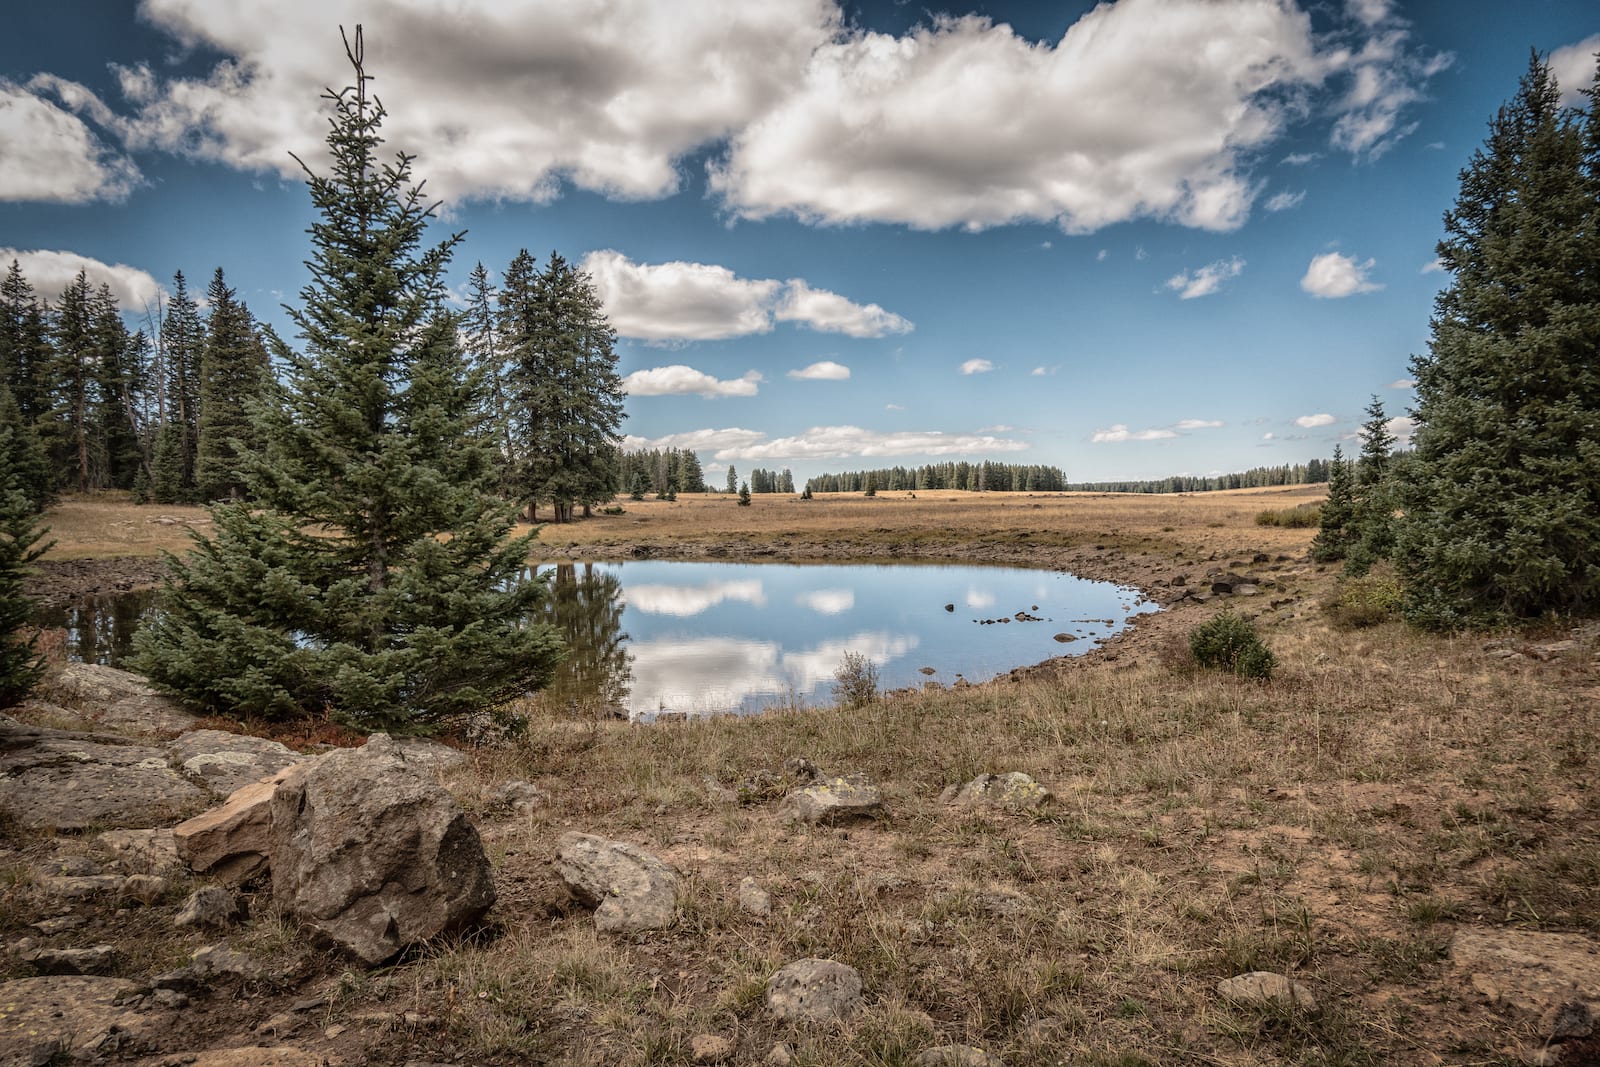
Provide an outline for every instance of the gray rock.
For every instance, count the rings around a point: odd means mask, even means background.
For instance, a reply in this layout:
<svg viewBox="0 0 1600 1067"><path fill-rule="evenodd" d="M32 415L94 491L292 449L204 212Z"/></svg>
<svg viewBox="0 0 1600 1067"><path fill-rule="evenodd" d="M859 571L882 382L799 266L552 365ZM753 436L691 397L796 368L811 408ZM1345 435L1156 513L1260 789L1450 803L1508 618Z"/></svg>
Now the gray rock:
<svg viewBox="0 0 1600 1067"><path fill-rule="evenodd" d="M173 756L185 772L201 780L216 793L225 796L242 787L272 776L283 769L308 759L279 743L267 739L215 730L194 730L181 735L170 745Z"/></svg>
<svg viewBox="0 0 1600 1067"><path fill-rule="evenodd" d="M1020 772L1009 772L1001 775L983 774L960 787L949 787L941 797L945 802L970 807L1001 807L1034 810L1053 800L1053 795L1030 776Z"/></svg>
<svg viewBox="0 0 1600 1067"><path fill-rule="evenodd" d="M771 977L766 985L765 1000L767 1009L780 1019L797 1022L827 1022L848 1018L863 1006L861 975L853 968L832 960L808 958L786 965Z"/></svg>
<svg viewBox="0 0 1600 1067"><path fill-rule="evenodd" d="M340 750L285 771L271 802L271 869L274 902L284 911L368 966L383 963L406 947L467 926L481 918L496 899L491 869L475 827L427 769L414 766L390 737L376 733L360 749Z"/></svg>
<svg viewBox="0 0 1600 1067"><path fill-rule="evenodd" d="M1582 934L1522 930L1463 927L1456 930L1449 950L1452 963L1465 974L1472 989L1498 1007L1508 1006L1535 1016L1553 1016L1570 1003L1583 1003L1591 1013L1600 1013L1600 959L1590 938Z"/></svg>
<svg viewBox="0 0 1600 1067"><path fill-rule="evenodd" d="M153 1017L138 1014L120 1006L140 988L134 982L117 978L77 976L54 976L18 979L0 983L0 1064L34 1065L51 1063L59 1054L82 1054L85 1059L93 1059L95 1049L114 1026L134 1039L151 1033L157 1023Z"/></svg>
<svg viewBox="0 0 1600 1067"><path fill-rule="evenodd" d="M136 874L127 877L123 882L120 891L123 896L148 906L157 903L170 887L169 879L154 875Z"/></svg>
<svg viewBox="0 0 1600 1067"><path fill-rule="evenodd" d="M97 842L100 847L111 854L118 866L131 874L165 875L181 867L171 828L136 830L112 830L98 835Z"/></svg>
<svg viewBox="0 0 1600 1067"><path fill-rule="evenodd" d="M39 878L35 884L42 892L50 896L67 900L83 900L99 895L120 892L125 881L124 876L112 875L90 876L50 876Z"/></svg>
<svg viewBox="0 0 1600 1067"><path fill-rule="evenodd" d="M191 966L187 969L197 980L215 976L228 976L252 979L260 977L264 971L262 965L255 960L232 949L227 945L221 943L199 948L191 954Z"/></svg>
<svg viewBox="0 0 1600 1067"><path fill-rule="evenodd" d="M1308 1013L1317 1011L1318 1001L1309 988L1279 973L1259 971L1244 974L1219 982L1216 988L1219 994L1232 1002L1250 1006L1292 1008Z"/></svg>
<svg viewBox="0 0 1600 1067"><path fill-rule="evenodd" d="M974 1046L950 1044L932 1047L917 1055L913 1061L916 1067L1006 1067L1002 1060Z"/></svg>
<svg viewBox="0 0 1600 1067"><path fill-rule="evenodd" d="M238 901L230 891L222 887L213 886L203 888L191 893L173 921L175 927L199 926L225 929L232 926L239 919L241 911Z"/></svg>
<svg viewBox="0 0 1600 1067"><path fill-rule="evenodd" d="M737 902L740 909L751 915L762 917L769 915L771 910L771 899L769 894L761 888L754 878L747 876L740 881L737 892Z"/></svg>
<svg viewBox="0 0 1600 1067"><path fill-rule="evenodd" d="M859 776L826 778L810 786L789 792L779 807L779 817L816 825L833 825L875 818L882 810L881 795L877 787Z"/></svg>
<svg viewBox="0 0 1600 1067"><path fill-rule="evenodd" d="M90 828L144 828L168 825L212 802L213 796L168 766L166 749L105 736L34 728L12 723L0 723L0 804L21 826L31 829L78 831Z"/></svg>
<svg viewBox="0 0 1600 1067"><path fill-rule="evenodd" d="M519 779L503 783L492 795L493 802L521 813L529 812L548 805L549 797L534 784Z"/></svg>
<svg viewBox="0 0 1600 1067"><path fill-rule="evenodd" d="M556 866L558 875L575 898L595 909L596 928L604 932L628 933L670 927L675 921L681 882L676 871L669 865L636 845L570 831L558 838Z"/></svg>
<svg viewBox="0 0 1600 1067"><path fill-rule="evenodd" d="M433 772L436 776L458 768L467 763L468 757L464 752L438 741L417 737L394 738L394 743L401 751L409 764Z"/></svg>
<svg viewBox="0 0 1600 1067"><path fill-rule="evenodd" d="M63 706L94 726L108 729L128 736L167 738L192 728L198 719L173 700L158 693L141 676L109 667L84 663L68 663L45 681L40 690L41 696Z"/></svg>
<svg viewBox="0 0 1600 1067"><path fill-rule="evenodd" d="M104 975L113 970L118 962L119 955L115 946L107 944L84 948L38 948L21 953L18 958L41 975Z"/></svg>

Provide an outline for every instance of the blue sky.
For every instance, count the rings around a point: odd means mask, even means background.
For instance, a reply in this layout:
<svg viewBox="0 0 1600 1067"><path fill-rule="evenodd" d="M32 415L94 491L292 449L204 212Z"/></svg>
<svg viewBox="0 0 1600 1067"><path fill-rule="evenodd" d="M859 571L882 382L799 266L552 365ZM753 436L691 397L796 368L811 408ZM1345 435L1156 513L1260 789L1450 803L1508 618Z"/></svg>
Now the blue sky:
<svg viewBox="0 0 1600 1067"><path fill-rule="evenodd" d="M310 203L289 151L316 162L325 125L318 92L348 79L337 26L365 25L368 69L389 112L388 148L417 154L416 172L446 204L438 234L465 229L452 280L460 285L476 260L498 275L522 246L542 259L552 248L590 268L620 335L630 443L697 448L714 485L726 464L813 473L963 458L1060 465L1074 481L1202 474L1323 457L1352 434L1372 393L1403 417L1408 355L1425 349L1432 301L1447 276L1429 268L1459 173L1536 49L1549 54L1565 89L1587 85L1600 44L1600 10L1586 0L1463 2L1201 0L931 5L823 0L557 0L379 3L70 0L12 5L0 44L0 248L49 297L81 264L112 283L134 323L177 269L200 291L218 265L257 315L288 333L282 306L304 285Z"/></svg>

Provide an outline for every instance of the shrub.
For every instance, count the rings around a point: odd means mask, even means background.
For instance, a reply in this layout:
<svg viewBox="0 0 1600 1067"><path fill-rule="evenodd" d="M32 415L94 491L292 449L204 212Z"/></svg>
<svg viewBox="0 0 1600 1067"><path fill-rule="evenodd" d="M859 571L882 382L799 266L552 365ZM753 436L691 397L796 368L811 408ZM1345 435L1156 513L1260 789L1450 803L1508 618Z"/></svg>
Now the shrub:
<svg viewBox="0 0 1600 1067"><path fill-rule="evenodd" d="M1331 611L1336 621L1344 625L1358 628L1376 625L1398 617L1404 602L1404 590L1397 578L1386 567L1381 570L1374 570L1358 577L1346 577L1338 583Z"/></svg>
<svg viewBox="0 0 1600 1067"><path fill-rule="evenodd" d="M865 654L847 651L835 674L833 693L836 703L849 707L860 707L872 702L876 698L879 678L876 666Z"/></svg>
<svg viewBox="0 0 1600 1067"><path fill-rule="evenodd" d="M1255 525L1285 528L1311 528L1320 526L1321 516L1321 504L1311 503L1288 509L1269 509L1256 514Z"/></svg>
<svg viewBox="0 0 1600 1067"><path fill-rule="evenodd" d="M1230 610L1224 610L1192 631L1189 640L1190 650L1199 666L1230 671L1241 678L1268 679L1276 663L1275 657L1260 639L1251 623Z"/></svg>

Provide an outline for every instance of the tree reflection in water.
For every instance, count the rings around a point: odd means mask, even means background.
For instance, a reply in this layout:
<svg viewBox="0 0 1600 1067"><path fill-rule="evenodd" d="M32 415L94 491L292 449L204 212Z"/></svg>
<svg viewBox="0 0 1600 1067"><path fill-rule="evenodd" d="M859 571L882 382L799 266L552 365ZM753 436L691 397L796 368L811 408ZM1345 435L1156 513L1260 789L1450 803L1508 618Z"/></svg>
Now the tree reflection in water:
<svg viewBox="0 0 1600 1067"><path fill-rule="evenodd" d="M557 563L548 568L547 594L541 602L540 620L556 627L567 644L568 654L549 686L539 696L547 707L626 717L626 704L632 681L632 656L627 647L628 634L622 630L623 605L621 580L616 573L597 569L593 563Z"/></svg>
<svg viewBox="0 0 1600 1067"><path fill-rule="evenodd" d="M35 611L31 622L42 630L60 630L65 632L65 655L73 661L117 667L132 654L131 644L134 633L153 606L157 595L156 588L91 597L70 605L44 608Z"/></svg>

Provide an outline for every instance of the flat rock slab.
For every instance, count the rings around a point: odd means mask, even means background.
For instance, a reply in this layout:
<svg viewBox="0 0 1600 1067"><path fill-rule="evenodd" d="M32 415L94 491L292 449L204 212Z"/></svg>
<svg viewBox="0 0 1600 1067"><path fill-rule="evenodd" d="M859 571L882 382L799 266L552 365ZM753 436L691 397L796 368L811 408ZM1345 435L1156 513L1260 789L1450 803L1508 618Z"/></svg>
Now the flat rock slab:
<svg viewBox="0 0 1600 1067"><path fill-rule="evenodd" d="M215 800L212 794L190 782L168 765L166 750L154 746L121 742L111 737L63 731L45 730L0 723L0 804L25 828L77 831L89 828L145 828L169 825Z"/></svg>
<svg viewBox="0 0 1600 1067"><path fill-rule="evenodd" d="M0 1064L34 1065L52 1063L61 1051L92 1050L113 1025L137 1038L154 1029L154 1020L119 1007L116 1002L138 992L138 983L118 978L79 976L55 976L18 979L0 983Z"/></svg>
<svg viewBox="0 0 1600 1067"><path fill-rule="evenodd" d="M875 818L882 810L881 793L877 787L859 776L826 778L806 788L790 791L779 806L779 817L815 825L836 825Z"/></svg>
<svg viewBox="0 0 1600 1067"><path fill-rule="evenodd" d="M180 764L184 772L202 781L217 794L225 796L242 787L272 776L285 768L309 759L276 741L217 730L195 730L183 734L171 743L173 760Z"/></svg>
<svg viewBox="0 0 1600 1067"><path fill-rule="evenodd" d="M1217 992L1226 999L1241 1005L1293 1009L1308 1013L1317 1011L1318 1004L1315 996L1307 986L1292 980L1285 975L1273 972L1258 971L1243 974L1218 982Z"/></svg>
<svg viewBox="0 0 1600 1067"><path fill-rule="evenodd" d="M629 933L669 927L675 922L681 882L673 867L636 845L570 831L558 838L556 864L558 875L574 898L595 908L595 927L602 932Z"/></svg>
<svg viewBox="0 0 1600 1067"><path fill-rule="evenodd" d="M1572 1002L1585 1003L1591 1012L1600 1013L1600 942L1579 934L1538 932L1509 929L1462 928L1455 931L1449 957L1477 992L1499 1004L1504 1004L1541 1016Z"/></svg>
<svg viewBox="0 0 1600 1067"><path fill-rule="evenodd" d="M69 663L44 682L39 695L67 708L86 721L122 734L151 738L167 738L193 728L198 719L173 700L157 692L141 676L109 667L83 663Z"/></svg>
<svg viewBox="0 0 1600 1067"><path fill-rule="evenodd" d="M161 875L175 871L180 865L173 833L169 828L114 830L97 835L97 843L116 860L117 865L130 874L146 874Z"/></svg>
<svg viewBox="0 0 1600 1067"><path fill-rule="evenodd" d="M854 968L832 960L808 958L787 965L772 975L766 986L765 1001L767 1009L780 1019L797 1022L827 1022L848 1018L863 1006L861 977Z"/></svg>

